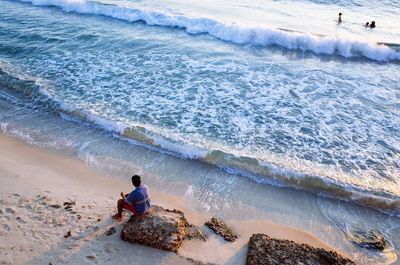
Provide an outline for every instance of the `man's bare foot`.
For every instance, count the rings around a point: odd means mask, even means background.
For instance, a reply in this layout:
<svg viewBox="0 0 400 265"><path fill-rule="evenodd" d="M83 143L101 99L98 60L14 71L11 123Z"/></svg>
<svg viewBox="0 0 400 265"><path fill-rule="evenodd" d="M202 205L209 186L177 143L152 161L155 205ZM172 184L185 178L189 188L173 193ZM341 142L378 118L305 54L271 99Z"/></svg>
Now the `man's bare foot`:
<svg viewBox="0 0 400 265"><path fill-rule="evenodd" d="M116 214L112 216L113 220L120 221L122 220L122 215L117 213L118 214Z"/></svg>

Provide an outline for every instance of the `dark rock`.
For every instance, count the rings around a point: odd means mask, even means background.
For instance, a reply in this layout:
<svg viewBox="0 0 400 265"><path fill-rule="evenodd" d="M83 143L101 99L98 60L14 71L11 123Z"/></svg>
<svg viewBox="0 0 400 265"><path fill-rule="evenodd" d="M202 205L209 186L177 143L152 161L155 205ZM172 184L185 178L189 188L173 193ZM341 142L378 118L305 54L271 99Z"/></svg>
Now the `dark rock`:
<svg viewBox="0 0 400 265"><path fill-rule="evenodd" d="M121 233L121 238L132 243L138 243L159 249L177 252L183 241L186 235L186 229L189 225L183 213L178 210L170 210L154 205L153 205L148 212L141 216L132 216L128 222L124 226Z"/></svg>
<svg viewBox="0 0 400 265"><path fill-rule="evenodd" d="M250 239L248 249L246 265L261 265L298 264L321 265L356 265L353 261L347 258L343 257L337 253L332 251L328 251L324 249L312 247L306 244L300 244L293 241L287 240L274 239L262 234L254 234Z"/></svg>
<svg viewBox="0 0 400 265"><path fill-rule="evenodd" d="M350 240L355 243L359 245L360 247L378 250L382 251L389 246L388 245L383 235L378 231L374 230L366 231L359 230L355 230L351 232L351 236Z"/></svg>
<svg viewBox="0 0 400 265"><path fill-rule="evenodd" d="M76 205L76 202L74 201L67 201L69 202L65 202L64 201L63 206L72 206Z"/></svg>
<svg viewBox="0 0 400 265"><path fill-rule="evenodd" d="M68 201L70 202L65 202L63 203L64 209L68 210L66 211L71 211L72 207L77 204L76 203L75 201Z"/></svg>
<svg viewBox="0 0 400 265"><path fill-rule="evenodd" d="M62 208L61 207L61 205L55 204L50 205L48 206L56 209Z"/></svg>
<svg viewBox="0 0 400 265"><path fill-rule="evenodd" d="M217 218L212 218L212 219L206 222L205 225L211 229L217 234L221 236L226 240L230 242L234 242L238 237L228 225L221 220Z"/></svg>
<svg viewBox="0 0 400 265"><path fill-rule="evenodd" d="M116 231L115 227L111 227L106 233L107 236L110 236L116 233Z"/></svg>
<svg viewBox="0 0 400 265"><path fill-rule="evenodd" d="M71 236L72 235L71 231L68 231L64 236L64 238L67 238Z"/></svg>

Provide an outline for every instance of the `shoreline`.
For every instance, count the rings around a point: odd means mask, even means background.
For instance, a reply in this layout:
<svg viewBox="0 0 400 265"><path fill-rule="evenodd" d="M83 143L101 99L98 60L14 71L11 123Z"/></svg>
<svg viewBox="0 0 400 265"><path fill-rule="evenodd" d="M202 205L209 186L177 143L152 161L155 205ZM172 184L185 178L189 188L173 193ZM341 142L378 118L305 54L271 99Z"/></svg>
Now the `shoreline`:
<svg viewBox="0 0 400 265"><path fill-rule="evenodd" d="M8 150L0 153L1 207L2 212L1 217L4 224L2 230L3 235L0 244L1 253L0 262L16 264L37 264L53 260L57 263L80 261L93 262L90 257L94 255L95 259L104 262L118 263L128 258L139 259L147 265L161 258L167 265L171 262L183 265L187 261L171 253L142 246L129 244L118 238L122 223L117 224L117 233L109 237L103 235L108 228L115 225L110 216L116 212L115 206L120 191L129 191L131 187L129 181L126 182L103 175L90 169L81 161L76 158L65 155L57 151L47 150L32 146L0 133L0 150ZM264 233L279 239L287 239L317 247L342 253L308 232L297 229L260 220L240 221L230 220L229 223L240 236L236 242L229 244L207 230L209 238L206 243L195 240L185 242L178 253L184 257L202 261L223 264L244 264L247 252L246 244L253 233ZM62 225L43 227L43 221L34 218L24 205L40 203L44 195L50 204L71 200L76 201L80 217L79 221L67 216ZM166 208L182 210L190 222L201 227L211 216L190 210L181 198L155 190L150 186L152 203ZM74 231L77 242L71 245L63 236L67 229ZM130 250L128 254L119 255L106 252L110 248ZM30 251L32 259L16 255L21 250ZM58 213L48 209L44 209L49 218ZM89 227L90 232L79 233L82 226ZM43 234L43 237L37 237L34 232ZM124 222L129 217L125 213ZM142 251L139 256L135 250ZM67 214L61 211L60 215ZM112 259L107 262L107 257ZM8 247L14 244L14 248ZM108 254L103 257L102 253ZM50 230L50 235L46 235Z"/></svg>

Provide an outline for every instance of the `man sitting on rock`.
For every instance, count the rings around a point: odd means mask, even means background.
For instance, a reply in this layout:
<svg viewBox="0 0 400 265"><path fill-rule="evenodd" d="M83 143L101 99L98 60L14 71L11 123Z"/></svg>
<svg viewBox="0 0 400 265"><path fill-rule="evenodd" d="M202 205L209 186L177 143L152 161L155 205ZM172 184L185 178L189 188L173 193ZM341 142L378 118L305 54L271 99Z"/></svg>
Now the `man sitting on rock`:
<svg viewBox="0 0 400 265"><path fill-rule="evenodd" d="M128 194L120 193L122 199L119 199L117 205L118 213L113 216L113 219L120 221L122 217L122 209L126 209L133 213L133 215L137 216L142 215L150 208L150 201L149 197L148 188L146 185L141 185L141 179L139 175L133 175L132 178L132 183L135 188L133 191Z"/></svg>

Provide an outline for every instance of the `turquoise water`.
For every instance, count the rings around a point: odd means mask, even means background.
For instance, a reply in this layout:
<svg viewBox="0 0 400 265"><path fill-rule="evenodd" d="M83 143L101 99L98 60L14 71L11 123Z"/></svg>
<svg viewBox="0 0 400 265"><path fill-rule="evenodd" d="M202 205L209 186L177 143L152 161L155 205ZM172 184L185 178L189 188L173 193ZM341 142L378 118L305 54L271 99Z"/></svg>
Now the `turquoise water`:
<svg viewBox="0 0 400 265"><path fill-rule="evenodd" d="M152 176L150 185L184 196L197 209L237 217L254 216L248 212L232 213L233 206L238 200L251 208L264 209L266 219L303 228L323 237L326 231L313 230L315 222L333 225L344 235L328 242L351 253L361 251L345 241L345 234L349 226L362 224L367 227L378 227L390 238L395 250L399 243L396 233L400 211L400 76L400 52L396 46L400 41L399 26L395 23L400 10L399 4L388 1L255 1L250 4L240 1L191 1L187 2L165 1L0 1L0 124L3 132L40 146L60 149L80 157L88 164L119 177L138 171ZM376 254L366 251L361 258L365 263L376 261ZM376 20L377 28L373 30L362 27L366 20ZM310 212L318 212L318 220L303 224ZM344 12L342 25L336 25L337 12ZM282 215L293 211L297 214L291 221ZM381 41L392 45L378 45ZM365 216L372 220L364 222Z"/></svg>

